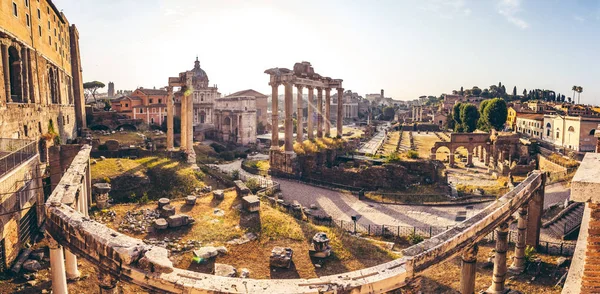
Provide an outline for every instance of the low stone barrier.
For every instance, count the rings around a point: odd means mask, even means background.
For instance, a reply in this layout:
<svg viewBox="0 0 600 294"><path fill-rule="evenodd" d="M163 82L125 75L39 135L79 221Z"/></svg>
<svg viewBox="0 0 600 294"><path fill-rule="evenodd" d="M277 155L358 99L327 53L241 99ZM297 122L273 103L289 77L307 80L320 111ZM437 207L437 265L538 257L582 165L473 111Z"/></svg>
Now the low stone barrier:
<svg viewBox="0 0 600 294"><path fill-rule="evenodd" d="M543 187L543 174L534 171L521 185L492 204L473 217L454 227L430 239L405 250L405 257L375 266L356 271L310 279L259 280L224 277L206 274L175 268L169 258L169 251L163 248L146 244L140 240L124 235L86 217L70 207L81 193L88 186L90 146L84 146L76 157L45 205L45 211L47 219L47 232L60 244L78 256L86 258L96 265L102 273L110 274L113 278L137 284L148 289L173 293L384 293L404 286L408 280L431 265L442 262L456 255L460 250L484 237L502 222L507 220L522 204L528 201L539 187Z"/></svg>

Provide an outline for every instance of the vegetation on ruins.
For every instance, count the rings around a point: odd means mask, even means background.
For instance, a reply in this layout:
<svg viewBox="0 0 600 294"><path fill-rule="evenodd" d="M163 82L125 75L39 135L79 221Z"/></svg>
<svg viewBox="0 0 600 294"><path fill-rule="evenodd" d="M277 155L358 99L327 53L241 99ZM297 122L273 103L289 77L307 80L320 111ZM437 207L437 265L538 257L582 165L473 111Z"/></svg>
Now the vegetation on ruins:
<svg viewBox="0 0 600 294"><path fill-rule="evenodd" d="M502 130L506 121L508 113L507 103L502 98L495 98L482 101L479 110L480 118L478 122L478 128L485 131L489 131L493 129L498 130Z"/></svg>
<svg viewBox="0 0 600 294"><path fill-rule="evenodd" d="M314 154L321 151L329 149L335 150L339 150L345 147L345 140L338 138L332 138L324 137L322 138L317 138L312 141L310 140L306 140L301 143L295 142L293 146L295 153L299 155L307 155Z"/></svg>

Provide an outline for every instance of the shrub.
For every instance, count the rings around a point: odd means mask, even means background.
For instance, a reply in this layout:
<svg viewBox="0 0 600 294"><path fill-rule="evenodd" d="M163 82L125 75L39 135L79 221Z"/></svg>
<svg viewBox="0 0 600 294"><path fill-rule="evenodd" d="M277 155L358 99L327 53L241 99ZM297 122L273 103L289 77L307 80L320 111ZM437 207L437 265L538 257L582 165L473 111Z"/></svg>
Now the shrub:
<svg viewBox="0 0 600 294"><path fill-rule="evenodd" d="M423 241L424 241L424 237L420 235L413 232L407 238L410 244L413 245L417 244Z"/></svg>
<svg viewBox="0 0 600 294"><path fill-rule="evenodd" d="M148 196L148 193L146 192L144 192L142 197L139 198L137 202L140 204L145 204L149 202L150 200Z"/></svg>
<svg viewBox="0 0 600 294"><path fill-rule="evenodd" d="M261 189L260 184L258 180L254 178L251 178L245 183L248 188L254 193Z"/></svg>
<svg viewBox="0 0 600 294"><path fill-rule="evenodd" d="M397 152L393 152L389 154L386 159L386 162L397 162L401 161L400 153L399 155Z"/></svg>
<svg viewBox="0 0 600 294"><path fill-rule="evenodd" d="M211 143L210 146L216 151L214 152L220 153L225 151L228 149L225 146L217 143Z"/></svg>
<svg viewBox="0 0 600 294"><path fill-rule="evenodd" d="M419 153L417 151L413 150L408 150L406 154L407 157L411 159L417 159L419 157Z"/></svg>
<svg viewBox="0 0 600 294"><path fill-rule="evenodd" d="M223 160L230 161L235 159L235 155L234 152L230 151L226 151L221 153L220 152L220 156Z"/></svg>
<svg viewBox="0 0 600 294"><path fill-rule="evenodd" d="M238 180L240 177L240 171L236 169L237 170L234 170L231 172L231 176L233 180Z"/></svg>
<svg viewBox="0 0 600 294"><path fill-rule="evenodd" d="M526 262L533 262L533 261L536 257L536 250L534 247L530 246L526 246L525 251L525 258Z"/></svg>

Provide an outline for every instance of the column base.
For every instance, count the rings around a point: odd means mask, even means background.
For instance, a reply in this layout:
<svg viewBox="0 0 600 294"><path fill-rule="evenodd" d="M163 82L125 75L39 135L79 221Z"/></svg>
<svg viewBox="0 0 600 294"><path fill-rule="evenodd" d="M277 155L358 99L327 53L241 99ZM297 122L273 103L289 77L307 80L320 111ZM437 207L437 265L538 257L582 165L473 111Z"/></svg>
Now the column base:
<svg viewBox="0 0 600 294"><path fill-rule="evenodd" d="M279 151L280 149L280 147L278 146L271 146L269 150L272 151Z"/></svg>
<svg viewBox="0 0 600 294"><path fill-rule="evenodd" d="M508 272L510 272L512 274L520 274L524 272L525 268L525 266L520 266L520 267L512 265L508 268Z"/></svg>
<svg viewBox="0 0 600 294"><path fill-rule="evenodd" d="M71 275L67 273L66 275L67 281L78 281L80 279L81 275L79 271L75 274Z"/></svg>
<svg viewBox="0 0 600 294"><path fill-rule="evenodd" d="M508 288L503 289L505 290L499 291L495 291L492 289L490 289L491 287L484 291L479 292L482 294L506 294L510 292L511 290Z"/></svg>

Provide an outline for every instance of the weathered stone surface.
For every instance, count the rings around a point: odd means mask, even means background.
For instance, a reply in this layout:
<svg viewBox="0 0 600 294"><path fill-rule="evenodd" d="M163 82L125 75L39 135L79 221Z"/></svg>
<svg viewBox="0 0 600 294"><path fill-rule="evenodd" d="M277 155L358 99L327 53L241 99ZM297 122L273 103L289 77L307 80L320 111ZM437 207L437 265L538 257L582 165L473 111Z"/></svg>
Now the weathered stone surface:
<svg viewBox="0 0 600 294"><path fill-rule="evenodd" d="M238 198L239 197L243 197L249 195L251 192L249 188L240 180L235 180L234 183L237 193Z"/></svg>
<svg viewBox="0 0 600 294"><path fill-rule="evenodd" d="M223 200L224 198L224 191L222 190L215 190L213 193L213 198L217 200Z"/></svg>
<svg viewBox="0 0 600 294"><path fill-rule="evenodd" d="M14 274L18 274L21 270L24 262L27 261L32 251L30 250L32 249L25 248L18 257L16 261L13 266L12 265L11 272Z"/></svg>
<svg viewBox="0 0 600 294"><path fill-rule="evenodd" d="M168 225L167 221L163 218L158 218L160 219L155 219L153 222L153 226L154 228L160 230L165 229L169 226Z"/></svg>
<svg viewBox="0 0 600 294"><path fill-rule="evenodd" d="M236 277L237 273L237 272L236 268L230 265L225 264L215 263L214 266L214 273L216 276L229 277Z"/></svg>
<svg viewBox="0 0 600 294"><path fill-rule="evenodd" d="M205 246L207 247L202 247L198 249L193 251L194 256L201 258L207 259L210 258L217 256L219 252L218 252L217 248L216 248L212 246Z"/></svg>
<svg viewBox="0 0 600 294"><path fill-rule="evenodd" d="M160 198L158 201L158 208L161 209L165 206L170 204L170 199L166 198Z"/></svg>
<svg viewBox="0 0 600 294"><path fill-rule="evenodd" d="M270 266L274 267L285 268L289 268L291 265L291 263L293 255L293 250L290 248L278 247L274 247L272 250L270 258Z"/></svg>
<svg viewBox="0 0 600 294"><path fill-rule="evenodd" d="M167 249L155 246L152 246L149 250L144 253L143 257L139 260L138 265L139 268L151 272L165 273L169 273L173 272L173 265L169 258L169 252Z"/></svg>
<svg viewBox="0 0 600 294"><path fill-rule="evenodd" d="M42 269L42 267L40 263L36 260L29 259L23 263L23 269L24 269L31 272L36 272Z"/></svg>
<svg viewBox="0 0 600 294"><path fill-rule="evenodd" d="M313 249L309 250L309 255L313 257L321 258L325 258L330 256L331 252L331 248L329 245L329 241L330 241L325 232L317 232L313 237L312 241L312 245Z"/></svg>
<svg viewBox="0 0 600 294"><path fill-rule="evenodd" d="M216 247L217 252L222 254L226 254L228 252L227 248L223 246L218 246L220 247Z"/></svg>
<svg viewBox="0 0 600 294"><path fill-rule="evenodd" d="M164 218L166 218L175 215L175 208L171 205L169 204L164 206L159 210L160 212L160 216Z"/></svg>
<svg viewBox="0 0 600 294"><path fill-rule="evenodd" d="M246 196L242 198L242 206L246 211L251 212L258 212L260 209L260 201L258 197L253 195L249 195L251 196Z"/></svg>
<svg viewBox="0 0 600 294"><path fill-rule="evenodd" d="M112 139L110 139L105 142L105 146L106 145L108 151L118 151L120 147L120 145L119 141Z"/></svg>
<svg viewBox="0 0 600 294"><path fill-rule="evenodd" d="M186 197L186 205L195 205L196 203L197 197L193 195L190 195Z"/></svg>
<svg viewBox="0 0 600 294"><path fill-rule="evenodd" d="M168 217L166 220L168 224L168 226L173 228L188 225L194 223L194 219L191 217L187 215L183 214L176 214L178 215L173 215Z"/></svg>
<svg viewBox="0 0 600 294"><path fill-rule="evenodd" d="M97 183L93 185L93 192L97 194L105 194L110 192L111 190L111 185L108 183Z"/></svg>
<svg viewBox="0 0 600 294"><path fill-rule="evenodd" d="M45 254L44 251L38 250L39 251L32 252L30 256L30 258L35 260L40 261L44 258Z"/></svg>
<svg viewBox="0 0 600 294"><path fill-rule="evenodd" d="M240 278L249 278L250 276L250 271L246 268L242 268L240 272Z"/></svg>

